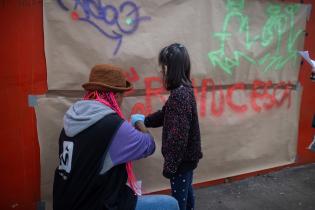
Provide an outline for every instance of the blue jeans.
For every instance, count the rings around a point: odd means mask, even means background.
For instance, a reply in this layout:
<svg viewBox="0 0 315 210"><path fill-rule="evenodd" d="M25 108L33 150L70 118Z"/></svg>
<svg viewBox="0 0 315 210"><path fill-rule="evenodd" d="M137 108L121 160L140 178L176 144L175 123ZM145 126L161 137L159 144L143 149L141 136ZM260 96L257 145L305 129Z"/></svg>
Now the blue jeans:
<svg viewBox="0 0 315 210"><path fill-rule="evenodd" d="M193 175L193 171L188 171L190 172L183 173L173 177L170 179L172 191L172 195L178 202L180 209L181 210L193 210L194 208L194 194L192 184Z"/></svg>
<svg viewBox="0 0 315 210"><path fill-rule="evenodd" d="M179 210L178 204L176 200L173 197L165 195L148 195L146 196L139 196L138 199L135 210Z"/></svg>

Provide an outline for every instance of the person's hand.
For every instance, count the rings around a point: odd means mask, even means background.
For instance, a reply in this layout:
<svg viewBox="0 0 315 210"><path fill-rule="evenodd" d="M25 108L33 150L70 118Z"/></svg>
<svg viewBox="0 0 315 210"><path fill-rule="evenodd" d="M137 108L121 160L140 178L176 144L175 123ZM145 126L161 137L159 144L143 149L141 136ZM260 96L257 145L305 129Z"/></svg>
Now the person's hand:
<svg viewBox="0 0 315 210"><path fill-rule="evenodd" d="M141 114L133 114L135 115L131 115L131 123L134 127L136 123L138 121L144 122L145 118L145 116Z"/></svg>

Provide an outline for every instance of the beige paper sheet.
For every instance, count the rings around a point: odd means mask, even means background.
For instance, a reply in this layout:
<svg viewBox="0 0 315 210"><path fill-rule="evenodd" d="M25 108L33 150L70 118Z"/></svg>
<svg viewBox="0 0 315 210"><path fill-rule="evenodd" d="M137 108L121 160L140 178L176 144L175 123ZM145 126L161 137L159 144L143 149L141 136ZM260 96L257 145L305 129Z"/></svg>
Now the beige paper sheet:
<svg viewBox="0 0 315 210"><path fill-rule="evenodd" d="M238 82L251 83L254 79L271 80L275 82L282 80L289 80L295 83L298 75L300 59L296 52L303 49L304 37L304 32L308 6L304 4L294 4L277 1L257 0L187 0L183 1L173 0L135 0L133 6L122 0L109 1L100 1L103 5L98 5L96 0L91 1L87 4L81 3L84 1L64 0L57 1L49 0L44 0L44 9L45 52L46 56L48 77L48 90L77 90L81 89L80 85L87 80L89 72L92 66L98 63L114 63L128 70L131 66L138 70L140 77L140 81L146 77L159 75L159 68L157 64L157 56L161 48L170 43L179 42L187 46L192 62L192 76L201 78L208 76L225 84L232 84ZM137 81L135 85L137 89L143 89L143 83ZM139 12L140 17L136 18L136 12L127 15L133 11ZM117 12L119 7L123 8L121 12ZM74 2L81 2L76 7Z"/></svg>
<svg viewBox="0 0 315 210"><path fill-rule="evenodd" d="M200 123L202 139L202 148L204 156L199 165L195 173L195 183L207 181L255 171L283 165L294 162L296 153L297 135L300 99L301 91L292 91L291 100L291 105L288 109L288 100L286 100L282 106L257 113L252 110L248 101L250 91L238 91L234 93L235 103L241 103L248 104L250 109L245 113L236 113L226 106L224 112L221 117L216 117L209 113L209 109L212 99L208 96L207 105L206 116L200 118ZM38 132L41 151L41 169L42 177L41 184L42 198L46 203L47 206L51 206L52 198L52 188L54 171L58 164L58 142L59 134L63 124L62 120L64 112L77 99L52 96L54 97L40 97L38 100L38 106L35 107L37 119ZM147 193L150 192L169 188L168 180L162 177L162 171L163 159L160 152L161 144L161 129L151 129L154 136L157 147L155 154L148 158L135 162L136 176L142 181L143 191ZM141 97L127 97L124 101L123 109L126 116L129 117L131 107L135 102L145 100ZM158 105L151 108L155 110L161 107L158 96L151 99ZM276 97L280 100L284 90L278 90Z"/></svg>

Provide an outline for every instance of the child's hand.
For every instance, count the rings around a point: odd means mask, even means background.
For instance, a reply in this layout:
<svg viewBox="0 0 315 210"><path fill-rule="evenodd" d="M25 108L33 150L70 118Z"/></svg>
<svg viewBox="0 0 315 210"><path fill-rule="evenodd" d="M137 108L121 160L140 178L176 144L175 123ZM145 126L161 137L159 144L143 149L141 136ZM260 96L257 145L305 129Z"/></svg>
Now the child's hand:
<svg viewBox="0 0 315 210"><path fill-rule="evenodd" d="M136 123L138 121L140 121L144 122L145 118L145 116L141 114L133 114L135 115L131 115L131 123L134 127Z"/></svg>

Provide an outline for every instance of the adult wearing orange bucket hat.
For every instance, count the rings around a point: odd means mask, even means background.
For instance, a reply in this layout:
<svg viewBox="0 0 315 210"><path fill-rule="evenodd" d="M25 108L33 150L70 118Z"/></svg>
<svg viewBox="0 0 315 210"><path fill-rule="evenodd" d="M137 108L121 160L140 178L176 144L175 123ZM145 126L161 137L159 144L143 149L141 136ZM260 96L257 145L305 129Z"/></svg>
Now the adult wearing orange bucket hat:
<svg viewBox="0 0 315 210"><path fill-rule="evenodd" d="M59 165L55 171L53 195L53 210L122 210L163 209L178 210L178 205L176 200L169 196L158 195L152 196L139 196L138 190L132 170L131 161L147 157L155 152L155 144L153 138L140 120L135 123L136 130L128 121L125 120L120 108L122 103L124 92L132 89L132 84L124 77L123 72L120 68L112 65L103 64L94 66L91 71L89 81L81 86L87 91L83 99L76 102L69 108L64 117L64 125L59 138Z"/></svg>

